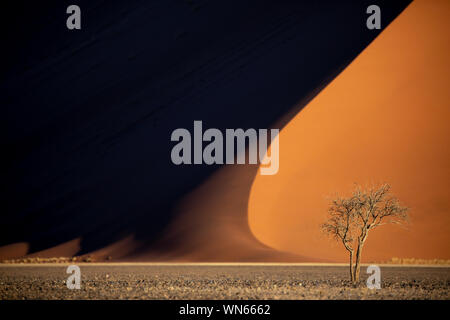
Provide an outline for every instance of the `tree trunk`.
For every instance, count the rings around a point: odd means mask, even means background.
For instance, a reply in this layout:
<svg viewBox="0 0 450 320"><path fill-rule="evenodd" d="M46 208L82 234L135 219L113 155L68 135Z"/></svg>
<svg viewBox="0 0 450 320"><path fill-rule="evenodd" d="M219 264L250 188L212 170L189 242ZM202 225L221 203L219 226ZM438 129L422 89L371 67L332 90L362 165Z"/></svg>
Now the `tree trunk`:
<svg viewBox="0 0 450 320"><path fill-rule="evenodd" d="M359 283L360 275L360 265L361 253L363 244L360 240L358 243L358 246L356 254L356 259L354 269L354 277L353 282L355 285L358 281Z"/></svg>
<svg viewBox="0 0 450 320"><path fill-rule="evenodd" d="M363 235L363 236L358 238L358 246L356 254L356 258L354 270L354 284L358 283L360 279L360 263L362 251L364 244L367 239L368 234L366 229Z"/></svg>
<svg viewBox="0 0 450 320"><path fill-rule="evenodd" d="M350 261L349 267L350 265L350 272L351 282L354 283L354 279L353 266L353 251L350 251L350 259L349 263Z"/></svg>

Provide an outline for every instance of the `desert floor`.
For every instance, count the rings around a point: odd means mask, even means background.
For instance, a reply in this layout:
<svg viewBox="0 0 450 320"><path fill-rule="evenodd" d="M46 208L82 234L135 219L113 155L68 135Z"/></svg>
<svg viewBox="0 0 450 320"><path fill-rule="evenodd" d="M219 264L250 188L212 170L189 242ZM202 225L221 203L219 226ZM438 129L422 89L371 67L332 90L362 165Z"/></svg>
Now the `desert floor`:
<svg viewBox="0 0 450 320"><path fill-rule="evenodd" d="M99 264L79 264L81 275L81 290L69 290L64 282L70 275L66 273L67 265L57 264L23 265L0 265L0 300L15 299L450 299L450 267L404 266L388 266L380 265L382 288L370 290L366 286L366 265L361 268L361 285L356 288L350 286L348 279L348 268L344 265L280 264L157 264L153 263Z"/></svg>

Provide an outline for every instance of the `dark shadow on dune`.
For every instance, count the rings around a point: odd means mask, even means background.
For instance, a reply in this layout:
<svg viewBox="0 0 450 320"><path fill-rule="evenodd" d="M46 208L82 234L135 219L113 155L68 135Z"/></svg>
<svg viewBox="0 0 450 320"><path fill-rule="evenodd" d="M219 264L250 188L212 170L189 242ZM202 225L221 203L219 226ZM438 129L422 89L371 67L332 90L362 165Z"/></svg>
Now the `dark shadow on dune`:
<svg viewBox="0 0 450 320"><path fill-rule="evenodd" d="M305 101L363 50L380 32L365 29L366 9L371 1L322 2L264 1L192 1L137 1L80 1L85 19L83 30L75 34L65 29L65 1L59 1L57 7L37 9L48 23L32 31L22 30L24 42L11 42L11 64L1 81L1 95L5 101L2 118L6 119L3 149L9 157L2 178L5 185L0 245L22 242L30 243L29 252L36 252L78 238L82 239L80 254L92 252L133 234L137 242L145 245L132 255L144 259L173 259L176 254L166 252L200 252L205 240L194 238L184 241L193 233L166 233L174 224L174 218L184 221L179 202L190 192L203 185L220 166L174 166L170 158L172 130L180 127L192 130L193 120L202 120L205 128L269 128L279 119L286 121L303 106L297 101ZM239 226L237 234L247 234L220 251L213 250L188 259L227 260L240 239L250 245L258 242L248 231L246 212L230 225ZM383 24L387 25L405 8L409 1L383 1ZM246 201L255 169L243 178L248 188L237 201ZM185 228L209 228L203 223L191 225L185 222ZM177 249L180 242L193 246L193 250ZM211 212L211 218L221 224L223 215L216 216ZM240 259L251 260L251 252L247 251ZM200 197L195 200L201 203L207 200Z"/></svg>

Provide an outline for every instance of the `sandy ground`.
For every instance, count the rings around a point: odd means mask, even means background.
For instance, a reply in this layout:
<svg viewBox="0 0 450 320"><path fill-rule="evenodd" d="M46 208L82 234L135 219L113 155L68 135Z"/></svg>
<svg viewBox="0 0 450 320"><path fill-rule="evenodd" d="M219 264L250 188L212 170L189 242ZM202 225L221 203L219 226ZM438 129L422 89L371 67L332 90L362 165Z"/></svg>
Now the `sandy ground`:
<svg viewBox="0 0 450 320"><path fill-rule="evenodd" d="M348 281L347 268L343 265L273 264L80 264L81 274L81 290L69 290L65 283L68 276L66 272L67 265L0 265L0 296L1 300L14 299L446 299L450 299L450 267L381 266L382 290L371 290L366 287L366 266L362 267L362 285L357 288L351 287Z"/></svg>

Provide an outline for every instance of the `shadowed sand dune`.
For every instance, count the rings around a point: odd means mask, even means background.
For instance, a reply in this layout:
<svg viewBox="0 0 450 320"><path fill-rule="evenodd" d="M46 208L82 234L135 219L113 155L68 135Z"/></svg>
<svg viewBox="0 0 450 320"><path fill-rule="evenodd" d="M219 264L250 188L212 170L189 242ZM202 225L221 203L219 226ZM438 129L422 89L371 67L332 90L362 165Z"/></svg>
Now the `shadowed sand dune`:
<svg viewBox="0 0 450 320"><path fill-rule="evenodd" d="M254 235L265 244L278 249L313 257L346 262L346 255L340 244L333 245L330 240L321 235L319 225L325 220L328 202L327 197L337 193L348 194L356 181L361 184L387 182L391 184L393 193L411 209L412 224L406 229L398 226L383 226L370 234L363 257L365 261L386 260L394 256L424 258L450 258L450 92L448 86L450 82L450 1L418 1L414 2L333 81L296 116L280 133L280 172L273 176L256 176L252 187L249 205L249 224Z"/></svg>
<svg viewBox="0 0 450 320"><path fill-rule="evenodd" d="M78 32L69 32L65 26L65 1L60 1L47 13L43 4L28 9L39 28L22 30L24 40L9 42L10 64L1 79L0 94L5 100L1 118L6 120L3 150L7 156L2 179L5 188L0 229L0 257L12 258L25 255L94 255L102 259L111 255L113 259L207 261L292 261L319 260L319 256L306 253L284 254L270 249L253 236L248 226L247 209L250 190L257 168L249 166L176 166L170 161L172 131L179 127L192 130L193 120L201 120L207 128L271 128L282 118L287 121L321 88L350 63L381 32L365 28L366 8L372 1L325 1L315 2L266 0L250 1L144 1L140 0L118 1L80 0L86 25ZM383 1L383 24L388 25L411 1Z"/></svg>
<svg viewBox="0 0 450 320"><path fill-rule="evenodd" d="M176 217L172 223L162 233L161 239L151 246L143 246L143 252L127 259L167 261L226 261L230 262L263 261L311 261L311 259L299 255L280 252L266 246L257 240L251 233L248 226L247 215L248 201L251 185L258 168L253 165L241 165L224 167L216 172L205 182L182 199L174 210Z"/></svg>

